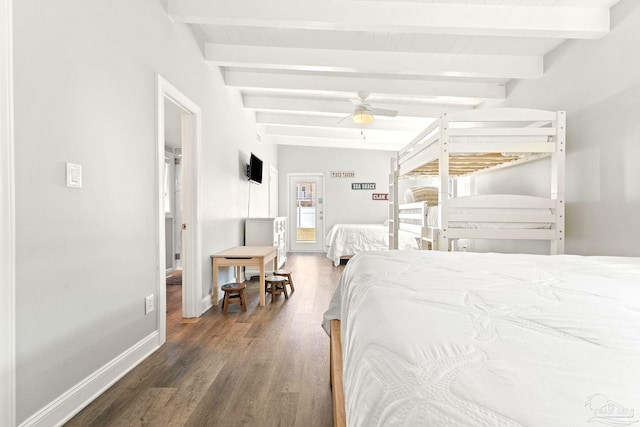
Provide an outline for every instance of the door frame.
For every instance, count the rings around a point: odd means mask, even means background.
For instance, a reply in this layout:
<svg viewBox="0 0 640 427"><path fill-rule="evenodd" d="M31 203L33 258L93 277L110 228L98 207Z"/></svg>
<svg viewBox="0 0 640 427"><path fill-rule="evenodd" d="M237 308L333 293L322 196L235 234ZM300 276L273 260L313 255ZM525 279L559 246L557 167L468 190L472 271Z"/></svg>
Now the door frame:
<svg viewBox="0 0 640 427"><path fill-rule="evenodd" d="M15 198L13 104L13 62L12 39L12 0L0 0L0 61L0 101L0 139L0 274L3 279L0 285L0 425L14 427L16 422L16 397L15 374L16 368L15 351Z"/></svg>
<svg viewBox="0 0 640 427"><path fill-rule="evenodd" d="M167 147L165 144L165 153L164 151L165 161L164 166L169 165L171 180L171 201L172 199L171 207L172 211L170 217L167 217L165 211L165 225L167 219L170 218L172 226L171 229L171 264L165 265L165 275L172 274L174 270L176 249L176 243L175 245L176 235L176 200L175 196L176 178L177 177L175 163L175 154L171 151L167 151ZM166 227L165 228L165 246L167 242L167 238ZM171 147L169 147L172 151Z"/></svg>
<svg viewBox="0 0 640 427"><path fill-rule="evenodd" d="M164 136L165 115L164 104L166 98L188 113L182 116L182 160L187 167L183 167L183 194L184 200L183 223L187 225L183 237L183 262L182 309L183 317L199 317L202 312L202 287L203 275L202 271L201 210L200 200L201 188L200 163L201 141L201 109L180 91L157 73L156 84L157 89L156 110L157 117L156 178L156 187L157 281L158 308L157 315L159 342L161 346L166 340L166 273L165 250L165 220L163 182L164 156L165 145Z"/></svg>
<svg viewBox="0 0 640 427"><path fill-rule="evenodd" d="M307 251L310 252L325 252L325 244L324 240L325 236L325 228L324 213L326 210L325 206L324 187L325 183L324 177L324 173L287 173L287 216L289 216L291 212L291 195L292 191L291 184L291 178L302 177L309 177L320 178L322 185L322 194L316 197L322 197L322 230L316 229L316 233L320 232L320 241L318 242L320 246L320 250ZM295 252L293 243L294 235L293 230L296 223L295 218L289 218L289 228L288 232L289 240L288 250Z"/></svg>

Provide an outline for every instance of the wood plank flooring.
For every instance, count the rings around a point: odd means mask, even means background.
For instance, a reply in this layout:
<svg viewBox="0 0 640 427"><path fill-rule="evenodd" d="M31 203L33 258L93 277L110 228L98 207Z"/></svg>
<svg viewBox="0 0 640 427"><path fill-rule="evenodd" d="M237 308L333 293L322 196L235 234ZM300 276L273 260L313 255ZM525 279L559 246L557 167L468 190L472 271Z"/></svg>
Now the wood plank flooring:
<svg viewBox="0 0 640 427"><path fill-rule="evenodd" d="M167 343L68 422L65 426L229 426L332 426L331 394L329 384L329 339L320 326L321 320L344 266L335 267L323 254L290 254L285 266L291 269L296 290L287 301L282 294L272 303L268 294L266 307L258 307L258 278L247 282L247 312L242 312L240 305L231 305L227 314L222 314L221 306L214 307L197 319L181 319L181 286L167 286Z"/></svg>

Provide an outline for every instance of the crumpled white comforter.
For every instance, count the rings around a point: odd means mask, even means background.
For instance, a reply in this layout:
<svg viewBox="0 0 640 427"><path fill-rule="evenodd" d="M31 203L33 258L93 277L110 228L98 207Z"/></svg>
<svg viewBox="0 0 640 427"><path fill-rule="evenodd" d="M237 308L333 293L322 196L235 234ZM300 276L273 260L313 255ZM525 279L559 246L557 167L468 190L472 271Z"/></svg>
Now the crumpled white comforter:
<svg viewBox="0 0 640 427"><path fill-rule="evenodd" d="M335 266L340 265L340 258L346 256L352 256L364 251L371 251L388 250L389 246L389 228L387 225L371 224L335 224L327 234L325 241L327 248L327 257L332 260ZM419 249L415 239L416 235L411 233L401 231L399 234L399 249Z"/></svg>
<svg viewBox="0 0 640 427"><path fill-rule="evenodd" d="M421 251L386 251L358 254L348 263L324 319L325 330L330 319L341 319L347 423L350 427L368 426L536 426L626 425L640 420L640 258L522 255Z"/></svg>

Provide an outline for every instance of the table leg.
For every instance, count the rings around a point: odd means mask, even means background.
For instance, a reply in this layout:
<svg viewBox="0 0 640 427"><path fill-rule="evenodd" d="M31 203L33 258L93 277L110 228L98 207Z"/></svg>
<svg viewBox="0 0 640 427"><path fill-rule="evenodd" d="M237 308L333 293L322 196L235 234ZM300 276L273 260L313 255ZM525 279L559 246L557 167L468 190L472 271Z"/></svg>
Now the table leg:
<svg viewBox="0 0 640 427"><path fill-rule="evenodd" d="M260 281L259 288L260 302L260 306L265 306L265 267L264 262L260 262ZM264 261L264 258L261 260Z"/></svg>
<svg viewBox="0 0 640 427"><path fill-rule="evenodd" d="M212 265L212 304L215 306L219 305L218 304L218 268L217 263L215 258L213 258Z"/></svg>
<svg viewBox="0 0 640 427"><path fill-rule="evenodd" d="M236 283L241 283L241 266L236 266L235 269L235 277Z"/></svg>

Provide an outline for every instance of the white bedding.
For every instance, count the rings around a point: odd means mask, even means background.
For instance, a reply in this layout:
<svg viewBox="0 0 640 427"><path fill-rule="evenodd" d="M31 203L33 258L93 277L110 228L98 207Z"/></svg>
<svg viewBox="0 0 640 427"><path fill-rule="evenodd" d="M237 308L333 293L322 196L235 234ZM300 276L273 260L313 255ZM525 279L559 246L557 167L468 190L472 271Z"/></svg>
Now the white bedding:
<svg viewBox="0 0 640 427"><path fill-rule="evenodd" d="M373 224L335 224L327 234L325 241L327 248L327 257L332 260L335 266L339 266L341 257L352 256L364 251L388 250L389 246L389 229L387 225ZM416 235L405 232L399 232L399 249L419 249L415 240Z"/></svg>
<svg viewBox="0 0 640 427"><path fill-rule="evenodd" d="M639 420L640 404L640 258L588 257L421 251L367 252L354 257L346 267L325 317L325 330L330 319L341 319L347 423L350 427L365 426L535 426L625 425Z"/></svg>

